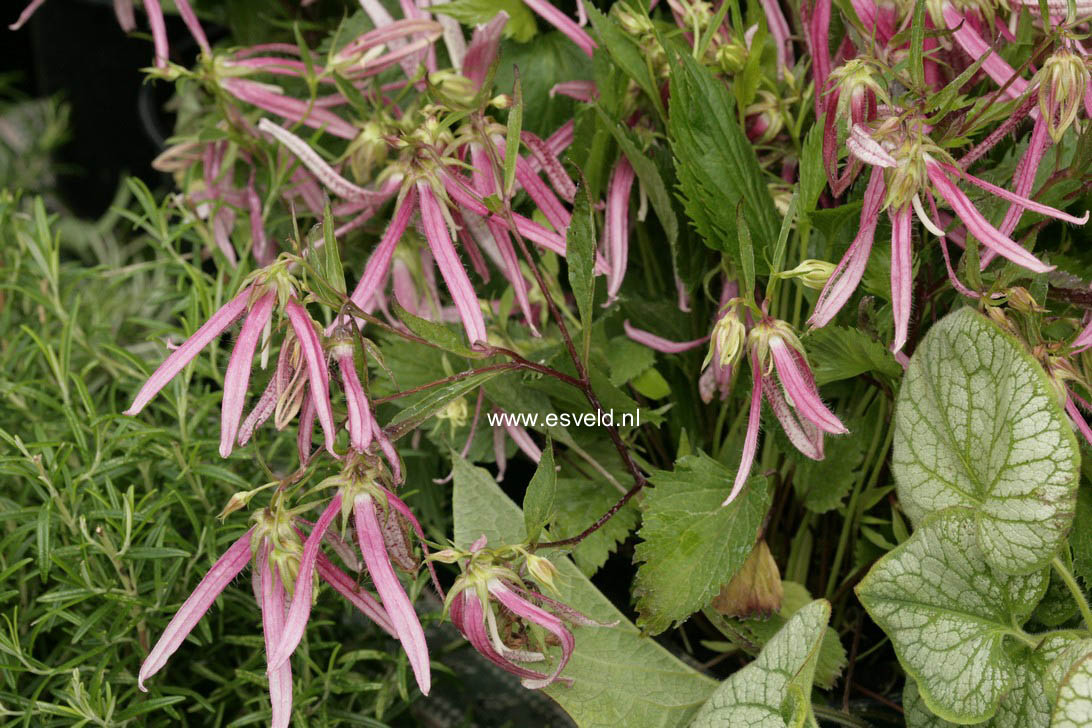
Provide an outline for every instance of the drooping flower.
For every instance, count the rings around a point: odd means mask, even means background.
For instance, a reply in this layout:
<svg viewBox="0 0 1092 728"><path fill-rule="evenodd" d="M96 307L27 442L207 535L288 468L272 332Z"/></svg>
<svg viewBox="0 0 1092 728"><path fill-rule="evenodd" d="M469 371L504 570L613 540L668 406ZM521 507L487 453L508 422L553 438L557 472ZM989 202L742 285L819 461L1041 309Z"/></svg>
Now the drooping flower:
<svg viewBox="0 0 1092 728"><path fill-rule="evenodd" d="M608 627L614 625L595 622L568 606L529 588L513 570L503 565L505 558L518 555L512 548L495 551L486 549L486 539L483 535L465 552L451 552L449 560L461 560L464 571L450 591L446 603L451 621L481 655L502 669L521 678L523 685L530 689L540 689L557 682L571 684L572 680L561 675L575 648L575 638L564 622L585 626ZM558 643L561 653L552 672L548 673L526 668L523 664L547 661L543 645L530 645L524 624L536 625L550 634ZM532 554L526 554L529 572L537 578L552 579L553 566Z"/></svg>
<svg viewBox="0 0 1092 728"><path fill-rule="evenodd" d="M240 430L240 422L248 388L252 362L258 342L271 320L274 304L279 301L288 318L305 365L312 403L324 432L327 449L333 454L335 431L329 396L329 375L325 354L310 317L295 298L295 287L281 262L251 276L241 292L215 312L195 333L169 355L142 386L125 414L136 415L211 342L216 339L241 316L246 315L242 330L232 351L224 381L220 451L222 458L230 455Z"/></svg>
<svg viewBox="0 0 1092 728"><path fill-rule="evenodd" d="M285 728L289 725L293 700L291 667L287 659L274 661L275 651L287 632L291 613L286 613L286 604L294 589L306 582L309 602L312 576L309 572L305 580L300 578L304 548L287 512L275 505L254 515L255 525L231 545L208 572L176 613L144 661L138 675L138 687L146 692L145 681L162 669L221 593L247 565L253 562L253 591L262 615L264 639L269 667L269 685L273 728ZM389 618L370 596L352 586L352 579L326 559L319 568L319 575L387 632L391 631Z"/></svg>
<svg viewBox="0 0 1092 728"><path fill-rule="evenodd" d="M849 299L862 277L872 245L880 211L886 206L892 222L892 249L891 284L895 334L892 350L898 353L906 343L912 295L911 228L912 210L928 231L942 238L946 235L937 220L923 209L920 197L925 194L933 205L933 190L948 204L965 227L988 249L1034 272L1045 272L1052 269L991 224L952 179L962 179L1001 198L1020 205L1029 210L1077 224L1087 223L1088 213L1079 218L995 186L943 161L943 152L927 138L920 121L908 120L890 113L875 128L855 123L846 145L856 158L874 167L865 193L858 234L821 293L808 324L818 327L826 325Z"/></svg>
<svg viewBox="0 0 1092 728"><path fill-rule="evenodd" d="M308 621L313 600L312 583L315 570L323 571L320 547L336 517L341 514L346 525L352 520L363 563L372 579L388 620L389 632L402 643L421 692L427 695L431 685L428 651L421 625L413 606L392 565L392 561L403 562L410 557L407 543L403 540L399 526L387 529L386 525L408 522L424 546L423 530L407 505L379 482L380 470L372 457L349 458L341 474L325 481L338 489L309 534L301 552L295 593L288 611L285 629L270 659L270 671L285 663L298 645ZM439 594L443 594L433 571L433 582Z"/></svg>
<svg viewBox="0 0 1092 728"><path fill-rule="evenodd" d="M787 322L764 318L755 325L747 337L752 377L752 388L747 429L740 463L732 489L724 504L729 504L737 497L749 477L757 449L762 400L767 402L791 443L806 457L816 460L823 460L823 433L844 434L849 432L838 417L822 402L802 346Z"/></svg>

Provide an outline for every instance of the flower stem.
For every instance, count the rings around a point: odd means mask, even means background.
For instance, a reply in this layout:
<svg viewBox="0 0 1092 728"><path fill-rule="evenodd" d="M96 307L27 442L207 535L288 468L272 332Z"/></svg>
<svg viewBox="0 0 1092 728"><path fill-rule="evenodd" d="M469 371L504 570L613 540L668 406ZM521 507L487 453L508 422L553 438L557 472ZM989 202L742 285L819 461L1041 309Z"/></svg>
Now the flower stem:
<svg viewBox="0 0 1092 728"><path fill-rule="evenodd" d="M1080 611L1086 630L1092 631L1092 611L1081 587L1072 573L1063 562L1059 556L1055 556L1051 563L1052 567L1061 578L1070 592Z"/></svg>

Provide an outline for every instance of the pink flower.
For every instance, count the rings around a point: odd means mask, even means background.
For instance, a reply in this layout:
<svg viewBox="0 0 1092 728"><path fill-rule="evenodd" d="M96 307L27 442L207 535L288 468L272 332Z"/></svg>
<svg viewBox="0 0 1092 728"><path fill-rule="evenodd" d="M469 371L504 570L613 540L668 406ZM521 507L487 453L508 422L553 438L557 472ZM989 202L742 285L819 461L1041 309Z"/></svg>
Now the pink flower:
<svg viewBox="0 0 1092 728"><path fill-rule="evenodd" d="M593 56L597 44L579 25L563 13L547 0L526 0L526 4L530 9L549 23L571 40L589 57ZM584 1L578 0L578 4Z"/></svg>
<svg viewBox="0 0 1092 728"><path fill-rule="evenodd" d="M748 339L752 374L752 389L748 423L740 465L731 491L723 505L729 504L737 497L749 477L757 449L762 399L767 401L789 440L804 456L817 460L823 459L823 433L844 434L849 431L822 401L802 348L788 324L765 318L753 328Z"/></svg>

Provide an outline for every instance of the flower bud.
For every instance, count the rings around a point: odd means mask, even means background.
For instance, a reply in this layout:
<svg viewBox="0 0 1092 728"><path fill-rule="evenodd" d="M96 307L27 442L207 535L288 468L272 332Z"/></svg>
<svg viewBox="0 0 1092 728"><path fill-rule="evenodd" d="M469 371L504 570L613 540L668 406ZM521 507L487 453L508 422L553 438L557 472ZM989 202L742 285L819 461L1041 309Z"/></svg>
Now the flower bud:
<svg viewBox="0 0 1092 728"><path fill-rule="evenodd" d="M217 517L222 521L230 514L246 507L252 498L261 489L249 490L251 491L238 492L232 495L228 502Z"/></svg>
<svg viewBox="0 0 1092 728"><path fill-rule="evenodd" d="M1041 313L1047 310L1038 304L1027 289L1022 287L1012 287L1007 292L1007 301L1009 306L1013 309L1022 313Z"/></svg>
<svg viewBox="0 0 1092 728"><path fill-rule="evenodd" d="M739 73L745 66L748 56L748 50L743 46L736 43L728 43L716 49L714 57L714 62L724 73L732 75Z"/></svg>
<svg viewBox="0 0 1092 728"><path fill-rule="evenodd" d="M747 338L746 327L739 315L737 304L730 302L725 308L714 326L711 344L706 364L715 356L719 366L724 367L734 366L743 354Z"/></svg>
<svg viewBox="0 0 1092 728"><path fill-rule="evenodd" d="M1076 118L1083 101L1090 79L1090 73L1083 57L1066 48L1062 48L1046 59L1039 73L1039 107L1047 126L1047 130L1056 144Z"/></svg>
<svg viewBox="0 0 1092 728"><path fill-rule="evenodd" d="M558 594L554 579L559 573L554 564L546 558L539 557L532 554L527 554L526 561L528 571L532 577L537 582L554 594Z"/></svg>
<svg viewBox="0 0 1092 728"><path fill-rule="evenodd" d="M365 122L359 134L350 144L347 151L350 168L355 178L359 181L365 181L372 178L373 170L386 162L390 148L386 137L389 131L387 125L373 119Z"/></svg>
<svg viewBox="0 0 1092 728"><path fill-rule="evenodd" d="M790 278L799 280L806 287L815 290L822 290L835 270L836 265L830 262L814 259L806 259L793 269L776 274L781 278Z"/></svg>
<svg viewBox="0 0 1092 728"><path fill-rule="evenodd" d="M428 560L448 564L456 563L463 555L457 550L452 548L448 548L433 552L428 556Z"/></svg>
<svg viewBox="0 0 1092 728"><path fill-rule="evenodd" d="M744 619L757 617L766 618L780 610L783 596L783 589L779 569L764 538L756 544L742 567L728 584L724 585L712 604L713 608L723 615Z"/></svg>
<svg viewBox="0 0 1092 728"><path fill-rule="evenodd" d="M440 97L451 106L468 108L473 102L478 92L478 85L470 79L452 70L440 70L428 74L428 80Z"/></svg>

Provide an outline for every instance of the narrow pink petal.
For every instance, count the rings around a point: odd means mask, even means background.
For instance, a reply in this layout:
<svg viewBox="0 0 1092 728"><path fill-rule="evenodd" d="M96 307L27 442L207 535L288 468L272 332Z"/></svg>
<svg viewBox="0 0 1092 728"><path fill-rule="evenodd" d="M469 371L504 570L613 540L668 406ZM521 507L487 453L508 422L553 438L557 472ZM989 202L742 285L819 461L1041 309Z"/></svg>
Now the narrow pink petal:
<svg viewBox="0 0 1092 728"><path fill-rule="evenodd" d="M403 516L410 524L418 538L425 555L428 556L429 552L426 538L420 523L407 504L390 490L384 488L385 493L389 506ZM432 561L426 561L426 566L430 573L435 589L442 599L444 592L441 586Z"/></svg>
<svg viewBox="0 0 1092 728"><path fill-rule="evenodd" d="M575 120L569 119L561 126L549 137L545 140L548 148L554 155L559 157L573 142L575 131Z"/></svg>
<svg viewBox="0 0 1092 728"><path fill-rule="evenodd" d="M258 123L258 129L272 136L290 151L321 181L324 186L334 194L345 199L364 199L370 201L379 194L360 187L347 180L322 159L320 155L305 141L291 132L263 117Z"/></svg>
<svg viewBox="0 0 1092 728"><path fill-rule="evenodd" d="M137 415L156 394L190 362L197 356L202 349L215 339L246 310L251 289L248 287L214 313L192 336L170 354L148 379L136 396L131 406L123 413L127 415Z"/></svg>
<svg viewBox="0 0 1092 728"><path fill-rule="evenodd" d="M1011 98L1018 98L1024 94L1028 86L1027 81L1019 77L1014 69L991 48L967 20L966 16L946 1L942 6L942 13L949 30L952 30L955 40L971 58L976 60L984 55L990 55L980 68L1000 86L1007 86L1004 93Z"/></svg>
<svg viewBox="0 0 1092 728"><path fill-rule="evenodd" d="M943 164L938 164L944 171L961 177L974 185L1010 202L1017 203L1028 210L1074 224L1083 225L1089 220L1090 213L1086 211L1084 215L1079 218L1052 207L1037 202L1024 196L1017 194L962 171L955 167Z"/></svg>
<svg viewBox="0 0 1092 728"><path fill-rule="evenodd" d="M372 253L361 277L350 298L355 305L364 310L378 292L380 284L390 268L390 262L395 249L410 221L417 205L417 194L415 188L411 187L397 205L392 218L379 244Z"/></svg>
<svg viewBox="0 0 1092 728"><path fill-rule="evenodd" d="M962 295L970 298L977 299L981 297L979 293L968 288L959 280L952 265L948 248L947 241L950 234L946 234L940 237L940 246L949 279L954 288ZM939 215L935 199L931 192L927 191L931 212L930 224L938 228L942 229L939 220ZM894 352L897 355L901 352Z"/></svg>
<svg viewBox="0 0 1092 728"><path fill-rule="evenodd" d="M809 421L799 416L799 412L786 401L783 389L773 377L763 378L763 389L766 400L789 440L803 455L814 460L824 459L823 444L823 432Z"/></svg>
<svg viewBox="0 0 1092 728"><path fill-rule="evenodd" d="M782 11L778 0L760 0L767 20L767 25L775 44L775 50L777 61L777 70L778 78L782 78L786 69L790 69L794 62L789 28L788 23Z"/></svg>
<svg viewBox="0 0 1092 728"><path fill-rule="evenodd" d="M144 0L144 7L148 16L150 28L152 33L155 51L155 65L159 68L164 68L168 65L169 46L163 13L159 0Z"/></svg>
<svg viewBox="0 0 1092 728"><path fill-rule="evenodd" d="M853 125L849 136L846 141L846 145L850 152L860 160L870 165L887 168L894 168L897 164L895 159L880 143L873 139L867 127L859 123Z"/></svg>
<svg viewBox="0 0 1092 728"><path fill-rule="evenodd" d="M202 27L188 0L175 0L175 5L184 23L197 43L202 52L207 55L211 54L210 46Z"/></svg>
<svg viewBox="0 0 1092 728"><path fill-rule="evenodd" d="M275 252L265 232L262 210L262 204L254 185L254 179L252 174L246 190L246 200L251 232L252 253L256 261L263 266L268 266L274 261Z"/></svg>
<svg viewBox="0 0 1092 728"><path fill-rule="evenodd" d="M348 411L348 428L352 447L359 452L364 452L372 442L371 411L356 370L354 359L351 352L338 357L338 363L345 392Z"/></svg>
<svg viewBox="0 0 1092 728"><path fill-rule="evenodd" d="M300 642L309 619L311 608L314 581L312 577L316 565L316 561L324 535L341 509L342 496L338 491L321 515L305 542L299 562L299 568L293 598L286 617L283 630L268 658L268 672L273 673L286 663Z"/></svg>
<svg viewBox="0 0 1092 728"><path fill-rule="evenodd" d="M329 374L326 362L326 357L313 326L311 318L304 308L292 298L285 304L285 311L300 343L302 355L307 364L310 390L316 414L324 433L326 449L335 456L334 446L335 430L329 396Z"/></svg>
<svg viewBox="0 0 1092 728"><path fill-rule="evenodd" d="M708 335L695 340L683 342L676 342L668 340L632 326L627 318L623 323L624 332L628 338L647 347L663 353L674 354L685 352L699 347L707 343L711 337Z"/></svg>
<svg viewBox="0 0 1092 728"><path fill-rule="evenodd" d="M576 185L566 171L560 159L541 138L531 132L523 131L521 135L521 140L531 153L535 164L528 163L532 172L536 173L540 170L544 172L552 185L559 195L571 204L576 194Z"/></svg>
<svg viewBox="0 0 1092 728"><path fill-rule="evenodd" d="M23 10L17 19L14 23L9 24L9 30L16 31L22 28L29 20L42 4L44 4L45 0L32 0Z"/></svg>
<svg viewBox="0 0 1092 728"><path fill-rule="evenodd" d="M224 392L222 406L221 437L219 451L222 458L229 457L237 435L248 388L254 353L263 330L270 320L275 299L275 292L271 291L262 296L254 305L246 318L230 358L224 379Z"/></svg>
<svg viewBox="0 0 1092 728"><path fill-rule="evenodd" d="M836 268L821 293L808 323L815 328L827 325L841 309L853 294L864 274L873 243L885 190L885 185L882 168L874 166L868 186L865 192L858 233Z"/></svg>
<svg viewBox="0 0 1092 728"><path fill-rule="evenodd" d="M518 595L497 579L491 579L487 584L487 589L498 601L513 613L520 617L540 626L553 634L560 641L562 654L552 674L543 679L524 678L524 686L533 689L544 688L556 681L567 664L575 648L575 641L571 632L567 629L559 618Z"/></svg>
<svg viewBox="0 0 1092 728"><path fill-rule="evenodd" d="M299 424L297 436L297 444L298 454L301 465L306 465L312 457L311 451L314 425L316 417L316 409L314 405L314 399L308 391L303 398L299 414Z"/></svg>
<svg viewBox="0 0 1092 728"><path fill-rule="evenodd" d="M912 286L911 226L912 208L907 205L898 211L888 210L892 226L890 275L893 313L895 325L895 337L891 348L893 352L901 351L907 340L909 319L911 310Z"/></svg>
<svg viewBox="0 0 1092 728"><path fill-rule="evenodd" d="M131 33L136 27L134 7L132 0L113 0L113 5L116 18L121 29L126 33ZM39 4L45 0L36 0Z"/></svg>
<svg viewBox="0 0 1092 728"><path fill-rule="evenodd" d="M815 0L811 2L806 2L801 5L801 13L805 28L805 39L813 60L814 98L815 115L817 119L821 116L822 95L827 89L827 81L831 72L832 62L829 47L829 35L832 4L831 0Z"/></svg>
<svg viewBox="0 0 1092 728"><path fill-rule="evenodd" d="M555 84L550 90L550 97L558 94L572 98L582 102L591 103L598 99L599 95L597 87L593 81L566 81Z"/></svg>
<svg viewBox="0 0 1092 728"><path fill-rule="evenodd" d="M268 660L276 644L281 640L284 629L285 611L285 588L281 582L279 572L271 567L268 560L268 548L263 547L259 552L258 572L260 576L255 584L256 591L260 587L261 597L259 603L262 612L264 641ZM292 675L290 662L285 661L279 668L268 671L268 679L272 713L271 728L288 728L291 719L292 699Z"/></svg>
<svg viewBox="0 0 1092 728"><path fill-rule="evenodd" d="M231 545L207 573L176 613L143 663L138 674L138 686L143 691L147 691L143 683L161 669L212 605L219 594L242 570L251 559L250 546L251 530Z"/></svg>
<svg viewBox="0 0 1092 728"><path fill-rule="evenodd" d="M821 399L802 354L789 346L778 336L772 336L769 341L769 349L772 355L778 378L793 406L805 418L824 431L834 434L844 434L848 431L839 419L826 406Z"/></svg>
<svg viewBox="0 0 1092 728"><path fill-rule="evenodd" d="M459 313L471 344L487 339L486 328L477 296L452 244L447 225L438 200L427 181L417 182L424 233L441 274Z"/></svg>
<svg viewBox="0 0 1092 728"><path fill-rule="evenodd" d="M493 646L485 626L485 615L483 606L475 590L468 588L459 594L452 603L450 613L452 621L460 630L478 653L502 669L525 680L548 680L548 675L518 665L504 658Z"/></svg>
<svg viewBox="0 0 1092 728"><path fill-rule="evenodd" d="M504 428L508 435L516 444L519 449L532 460L537 464L541 459L542 455L542 451L530 436L526 429L521 426L505 423Z"/></svg>
<svg viewBox="0 0 1092 728"><path fill-rule="evenodd" d="M507 463L505 434L503 428L494 427L493 432L493 446L495 462L497 469L496 482L503 482L507 467ZM494 412L500 412L500 410L495 409Z"/></svg>
<svg viewBox="0 0 1092 728"><path fill-rule="evenodd" d="M276 380L271 379L253 409L240 426L237 437L237 443L240 447L245 445L252 436L255 429L265 422L273 413L276 407Z"/></svg>
<svg viewBox="0 0 1092 728"><path fill-rule="evenodd" d="M380 604L348 575L331 562L329 558L320 552L317 556L316 567L321 578L378 626L391 636L397 639L397 634L388 616Z"/></svg>
<svg viewBox="0 0 1092 728"><path fill-rule="evenodd" d="M614 300L624 280L628 259L629 227L629 201L635 175L634 171L627 158L623 154L617 162L612 173L608 188L605 222L603 233L609 270L607 277L608 284L607 288L608 300Z"/></svg>
<svg viewBox="0 0 1092 728"><path fill-rule="evenodd" d="M413 606L392 567L388 556L376 510L376 503L370 495L358 495L354 503L354 516L357 537L366 566L409 661L420 689L425 696L429 693L431 680L428 651L423 631Z"/></svg>
<svg viewBox="0 0 1092 728"><path fill-rule="evenodd" d="M313 128L322 129L331 135L350 140L355 139L358 135L358 130L353 125L331 112L314 106L305 101L285 95L276 87L239 78L228 78L221 81L221 87L242 101L295 122L302 123Z"/></svg>
<svg viewBox="0 0 1092 728"><path fill-rule="evenodd" d="M1040 115L1035 121L1027 150L1018 162L1013 181L1013 193L1022 197L1029 197L1040 165L1050 142L1046 120ZM1017 227L1024 208L1021 203L1012 202L999 228L999 232L1009 238ZM985 251L987 255L982 256L982 264L988 264L993 257L992 251Z"/></svg>
<svg viewBox="0 0 1092 728"><path fill-rule="evenodd" d="M973 204L959 188L947 178L940 166L934 162L926 162L926 168L929 178L938 192L951 207L970 233L974 235L986 246L1006 258L1034 272L1048 272L1055 267L1044 264L1029 252L1010 239L1004 236L986 220Z"/></svg>
<svg viewBox="0 0 1092 728"><path fill-rule="evenodd" d="M761 405L763 396L762 375L761 366L756 353L752 351L751 356L753 381L747 429L739 467L737 471L731 492L721 506L729 505L738 496L749 477L757 449L758 438L761 416Z"/></svg>
<svg viewBox="0 0 1092 728"><path fill-rule="evenodd" d="M474 30L470 44L463 59L462 68L462 74L480 88L492 63L497 56L503 30L509 18L508 13L502 10L496 14L492 20L486 24L477 26Z"/></svg>
<svg viewBox="0 0 1092 728"><path fill-rule="evenodd" d="M571 221L571 214L562 204L554 193L537 175L533 170L526 159L519 157L516 164L516 179L542 212L546 219L554 229L560 233L565 233ZM498 151L503 160L504 154L503 147L498 144Z"/></svg>
<svg viewBox="0 0 1092 728"><path fill-rule="evenodd" d="M570 18L554 6L547 0L525 0L526 5L533 11L571 40L587 55L591 58L597 45L591 37Z"/></svg>
<svg viewBox="0 0 1092 728"><path fill-rule="evenodd" d="M1087 442L1092 446L1092 431L1084 417L1084 416L1074 402L1072 397L1067 394L1065 409L1072 422L1080 432Z"/></svg>

